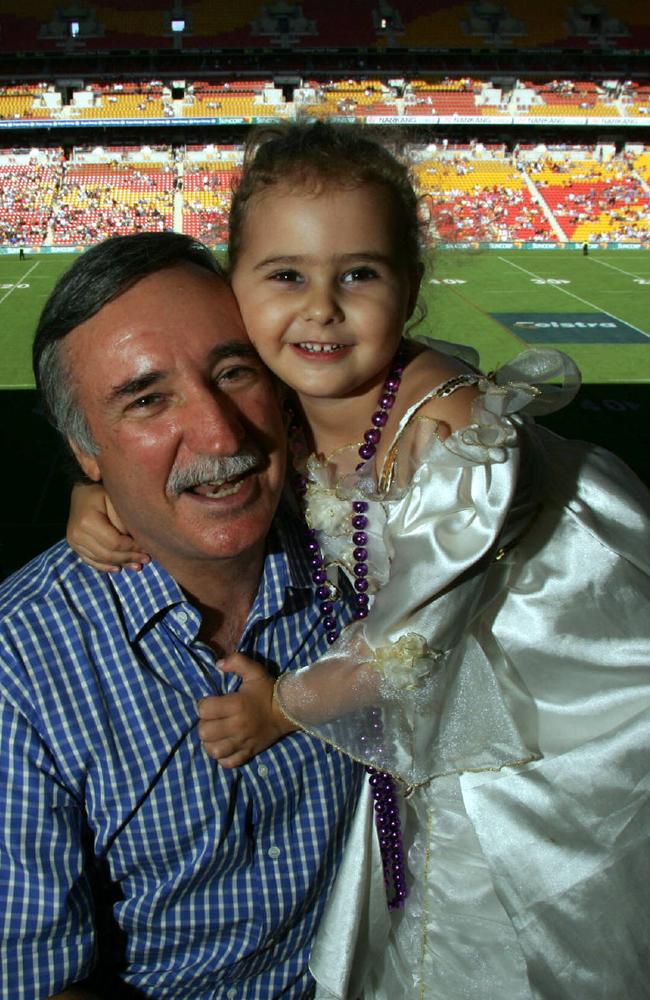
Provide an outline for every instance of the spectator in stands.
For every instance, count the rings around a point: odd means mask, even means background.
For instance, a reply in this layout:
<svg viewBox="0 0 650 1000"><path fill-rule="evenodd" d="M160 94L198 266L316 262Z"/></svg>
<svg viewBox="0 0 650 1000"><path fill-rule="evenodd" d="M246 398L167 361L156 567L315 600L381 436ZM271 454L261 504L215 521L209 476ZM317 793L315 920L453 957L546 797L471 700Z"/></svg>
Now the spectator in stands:
<svg viewBox="0 0 650 1000"><path fill-rule="evenodd" d="M98 575L61 542L3 585L0 592L0 827L0 996L9 1000L153 996L180 1000L211 997L306 998L313 992L306 961L356 803L358 766L306 734L289 734L248 767L221 769L201 749L197 731L197 698L234 685L218 668L217 659L240 647L276 672L306 664L328 647L318 611L314 606L304 531L289 511L274 519L283 483L286 443L277 392L243 330L234 300L210 253L186 236L145 234L94 246L63 276L43 310L35 342L35 372L47 405L88 475L101 478L126 526L145 541L155 558L139 577Z"/></svg>

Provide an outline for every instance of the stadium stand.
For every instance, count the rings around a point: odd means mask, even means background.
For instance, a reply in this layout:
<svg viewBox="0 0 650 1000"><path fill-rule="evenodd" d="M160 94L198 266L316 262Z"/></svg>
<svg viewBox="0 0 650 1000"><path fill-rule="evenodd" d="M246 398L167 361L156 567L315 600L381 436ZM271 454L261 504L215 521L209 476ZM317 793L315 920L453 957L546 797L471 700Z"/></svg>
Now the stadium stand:
<svg viewBox="0 0 650 1000"><path fill-rule="evenodd" d="M225 243L227 239L228 217L232 187L242 159L242 148L231 146L188 147L182 162L183 216L183 231L211 245Z"/></svg>
<svg viewBox="0 0 650 1000"><path fill-rule="evenodd" d="M126 154L110 149L110 162L97 161L97 153L75 150L71 159L65 165L59 193L53 206L51 225L51 241L53 246L84 245L114 235L120 235L139 230L160 231L173 228L173 202L174 174L170 150L159 149L142 159L142 150L134 150Z"/></svg>
<svg viewBox="0 0 650 1000"><path fill-rule="evenodd" d="M387 116L455 122L468 117L489 120L529 121L533 127L541 120L588 124L590 120L621 119L644 126L650 111L650 88L615 80L599 83L553 79L542 84L514 79L510 81L441 76L386 79L371 75L364 77L305 78L291 84L290 99L274 79L195 80L191 77L174 82L157 80L117 81L108 84L88 83L77 89L49 84L0 89L0 121L27 122L36 118L58 121L113 120L140 122L151 120L195 118L247 122L257 118L283 118L303 114L315 116L337 116L372 121Z"/></svg>
<svg viewBox="0 0 650 1000"><path fill-rule="evenodd" d="M633 149L633 158L634 168L644 184L646 190L650 190L650 148L645 150L641 147Z"/></svg>
<svg viewBox="0 0 650 1000"><path fill-rule="evenodd" d="M410 143L406 148L422 200L423 213L433 238L449 241L647 242L650 238L650 147L636 142L618 153L612 144L600 146L519 144L513 152L503 144L487 144L475 141L466 144ZM178 148L121 146L75 147L67 157L63 149L0 152L0 246L85 245L109 235L141 229L178 228L213 245L225 243L231 193L244 152L240 144L196 144Z"/></svg>
<svg viewBox="0 0 650 1000"><path fill-rule="evenodd" d="M36 151L0 150L0 245L11 246L40 246L45 242L52 208L62 174L61 164L63 153L62 149Z"/></svg>
<svg viewBox="0 0 650 1000"><path fill-rule="evenodd" d="M104 85L91 84L83 91L75 93L70 113L82 119L101 118L139 119L146 118L163 118L169 111L169 101L163 92L163 84L156 82L135 84L126 82Z"/></svg>
<svg viewBox="0 0 650 1000"><path fill-rule="evenodd" d="M530 115L586 117L592 116L601 117L614 117L619 115L620 109L607 93L592 81L553 80L548 83L534 88L537 100L531 104L528 110Z"/></svg>
<svg viewBox="0 0 650 1000"><path fill-rule="evenodd" d="M601 147L599 153L590 148L551 152L526 171L560 226L566 239L577 241L643 241L650 238L650 191L637 170L635 157L630 156L616 157L612 149L606 150Z"/></svg>
<svg viewBox="0 0 650 1000"><path fill-rule="evenodd" d="M434 235L446 241L499 241L555 239L552 226L514 163L503 147L484 147L479 143L464 148L430 149L420 158L415 171L427 208L428 222Z"/></svg>
<svg viewBox="0 0 650 1000"><path fill-rule="evenodd" d="M285 102L282 91L267 80L218 83L194 82L186 88L182 106L183 117L232 118L249 119L253 117L275 116L282 115Z"/></svg>
<svg viewBox="0 0 650 1000"><path fill-rule="evenodd" d="M378 79L370 78L366 80L332 80L326 83L310 81L294 96L303 113L319 117L338 116L364 118L379 115L397 115L399 108L399 98L396 90Z"/></svg>
<svg viewBox="0 0 650 1000"><path fill-rule="evenodd" d="M630 81L623 85L620 99L626 115L631 115L646 116L650 115L650 85L641 85Z"/></svg>
<svg viewBox="0 0 650 1000"><path fill-rule="evenodd" d="M0 87L0 119L18 120L50 117L53 109L60 105L61 97L53 85L45 83L34 84L26 83L22 84Z"/></svg>
<svg viewBox="0 0 650 1000"><path fill-rule="evenodd" d="M405 89L405 103L409 114L470 115L481 114L476 105L475 92L480 90L481 84L468 79L446 80L441 82L420 80L411 81Z"/></svg>

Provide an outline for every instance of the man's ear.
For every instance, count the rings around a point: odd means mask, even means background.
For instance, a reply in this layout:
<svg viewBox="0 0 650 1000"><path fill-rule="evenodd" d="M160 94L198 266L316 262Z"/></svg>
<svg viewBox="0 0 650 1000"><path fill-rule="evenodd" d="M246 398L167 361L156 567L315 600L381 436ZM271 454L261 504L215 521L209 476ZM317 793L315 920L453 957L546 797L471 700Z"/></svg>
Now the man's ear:
<svg viewBox="0 0 650 1000"><path fill-rule="evenodd" d="M102 477L96 458L87 452L83 450L74 442L68 439L68 444L74 456L85 475L94 482L100 482Z"/></svg>

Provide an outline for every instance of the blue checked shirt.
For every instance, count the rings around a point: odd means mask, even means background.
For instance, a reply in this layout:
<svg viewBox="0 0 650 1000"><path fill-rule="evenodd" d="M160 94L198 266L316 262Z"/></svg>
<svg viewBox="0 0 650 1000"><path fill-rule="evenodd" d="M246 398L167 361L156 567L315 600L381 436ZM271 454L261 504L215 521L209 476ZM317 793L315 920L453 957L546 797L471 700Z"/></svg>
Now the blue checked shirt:
<svg viewBox="0 0 650 1000"><path fill-rule="evenodd" d="M65 543L59 543L0 587L0 823L4 826L0 850L0 997L4 1000L41 1000L90 975L104 957L109 962L100 977L108 998L120 995L109 974L141 991L138 996L184 1000L303 998L311 995L313 983L306 968L310 947L340 855L356 800L362 769L304 733L291 734L240 768L226 771L204 753L197 735L197 698L232 687L237 678L220 676L212 651L197 638L201 617L162 567L151 563L141 574L102 575L83 565ZM239 648L271 666L294 669L316 658L326 645L297 534L291 529L267 555L262 579ZM101 908L96 901L109 895L112 906Z"/></svg>

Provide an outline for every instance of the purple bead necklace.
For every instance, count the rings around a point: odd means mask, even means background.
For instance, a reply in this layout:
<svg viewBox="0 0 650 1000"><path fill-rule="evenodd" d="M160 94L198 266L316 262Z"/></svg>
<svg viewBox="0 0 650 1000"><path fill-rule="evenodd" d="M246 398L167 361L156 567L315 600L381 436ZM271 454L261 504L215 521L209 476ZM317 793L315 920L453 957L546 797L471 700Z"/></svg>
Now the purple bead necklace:
<svg viewBox="0 0 650 1000"><path fill-rule="evenodd" d="M370 766L365 766L371 788L389 909L394 910L403 906L408 893L398 800L394 780L390 774ZM369 608L368 583L368 533L368 501L354 500L351 520L354 566L354 619L359 620L367 618ZM391 368L382 388L376 409L371 418L372 427L364 433L364 442L359 449L360 462L357 469L375 455L382 432L394 403L404 369L406 350L402 342L391 364ZM316 530L309 528L307 546L316 594L328 643L335 643L340 631L322 554ZM379 710L373 707L369 713L370 732L360 738L371 753L382 754L383 727ZM306 492L307 480L303 475L296 478L296 490L301 499Z"/></svg>

